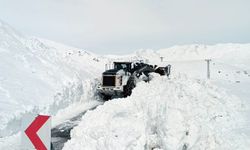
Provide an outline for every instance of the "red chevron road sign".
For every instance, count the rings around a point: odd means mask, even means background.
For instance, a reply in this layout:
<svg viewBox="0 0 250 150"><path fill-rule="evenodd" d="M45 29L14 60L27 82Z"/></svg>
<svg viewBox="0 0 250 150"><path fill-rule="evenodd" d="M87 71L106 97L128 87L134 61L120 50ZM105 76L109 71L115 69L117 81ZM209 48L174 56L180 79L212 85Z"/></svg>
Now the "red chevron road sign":
<svg viewBox="0 0 250 150"><path fill-rule="evenodd" d="M46 123L49 119L50 117L51 116L39 115L33 119L31 123L24 132L30 141L33 145L32 147L36 149L37 150L48 150L50 147L50 127L51 126L46 125ZM43 143L45 142L42 140L44 140L48 142ZM42 129L45 128L47 128L46 129ZM41 138L40 136L41 134ZM43 139L42 138L43 136ZM49 143L48 141L49 140Z"/></svg>

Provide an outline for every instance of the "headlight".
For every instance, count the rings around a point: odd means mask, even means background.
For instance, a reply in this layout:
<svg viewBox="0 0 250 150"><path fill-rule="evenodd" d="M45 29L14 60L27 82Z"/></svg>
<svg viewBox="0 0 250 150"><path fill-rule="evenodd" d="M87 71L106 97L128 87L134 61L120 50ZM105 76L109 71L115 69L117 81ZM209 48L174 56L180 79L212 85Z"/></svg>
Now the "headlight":
<svg viewBox="0 0 250 150"><path fill-rule="evenodd" d="M121 76L117 76L117 82L119 86L122 85L122 77Z"/></svg>

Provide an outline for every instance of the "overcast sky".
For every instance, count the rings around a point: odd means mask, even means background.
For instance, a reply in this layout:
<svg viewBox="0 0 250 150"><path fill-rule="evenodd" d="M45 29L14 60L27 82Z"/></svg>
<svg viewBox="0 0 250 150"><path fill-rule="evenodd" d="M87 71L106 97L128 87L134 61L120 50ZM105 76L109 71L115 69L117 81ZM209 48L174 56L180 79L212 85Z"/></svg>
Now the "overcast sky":
<svg viewBox="0 0 250 150"><path fill-rule="evenodd" d="M131 52L137 49L155 49L164 48L179 44L185 44L200 43L205 44L228 43L250 43L250 0L0 0L0 19L6 22L24 34L45 38L102 54L113 53L118 54Z"/></svg>

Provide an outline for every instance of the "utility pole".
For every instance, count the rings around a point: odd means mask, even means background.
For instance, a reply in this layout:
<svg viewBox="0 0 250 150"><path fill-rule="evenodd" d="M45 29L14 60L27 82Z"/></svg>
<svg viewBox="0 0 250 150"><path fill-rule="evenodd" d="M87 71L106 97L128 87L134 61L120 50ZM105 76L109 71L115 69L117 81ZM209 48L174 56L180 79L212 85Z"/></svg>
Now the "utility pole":
<svg viewBox="0 0 250 150"><path fill-rule="evenodd" d="M164 57L161 56L160 58L162 63L164 58Z"/></svg>
<svg viewBox="0 0 250 150"><path fill-rule="evenodd" d="M205 60L207 63L207 79L210 79L210 65L211 59L205 59Z"/></svg>

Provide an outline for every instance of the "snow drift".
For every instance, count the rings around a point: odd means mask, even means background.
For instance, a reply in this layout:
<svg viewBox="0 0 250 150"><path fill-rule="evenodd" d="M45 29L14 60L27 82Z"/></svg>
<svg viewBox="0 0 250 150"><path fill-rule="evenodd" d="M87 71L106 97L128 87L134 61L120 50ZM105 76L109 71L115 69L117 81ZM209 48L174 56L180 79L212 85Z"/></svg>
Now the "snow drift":
<svg viewBox="0 0 250 150"><path fill-rule="evenodd" d="M31 113L43 113L53 115L52 125L55 126L68 119L90 108L100 104L96 99L95 89L97 80L92 79L96 77L100 77L106 63L110 63L115 60L145 60L150 63L162 66L170 63L173 67L173 73L186 73L189 77L177 75L169 79L156 76L150 83L139 83L133 92L132 96L125 99L118 99L108 102L85 115L80 125L72 131L72 140L67 143L64 149L180 149L248 149L250 141L245 142L250 136L249 119L244 120L244 115L249 118L250 109L241 113L242 106L250 105L249 97L250 79L250 44L220 44L208 46L196 44L192 45L176 46L156 51L152 50L139 50L130 55L118 56L113 55L99 56L87 51L67 46L43 39L24 36L0 20L0 130L0 149L20 149L20 126L22 118ZM205 58L212 58L211 70L212 76L211 82L205 82ZM228 93L237 95L248 104L242 104L237 97L229 96ZM215 86L214 84L226 88L227 92ZM164 57L164 61L160 62L160 57ZM249 135L244 138L245 133ZM243 130L238 133L238 129Z"/></svg>
<svg viewBox="0 0 250 150"><path fill-rule="evenodd" d="M79 126L75 127L71 133L72 139L65 144L64 150L73 149L77 150L84 149L149 149L191 149L247 149L247 145L243 137L234 132L234 128L241 126L241 119L244 120L240 114L243 105L237 97L229 96L221 89L207 82L200 80L192 80L185 76L181 75L176 75L170 79L156 76L150 83L141 82L134 90L132 95L125 99L119 99L107 102L93 111L89 111L83 118Z"/></svg>
<svg viewBox="0 0 250 150"><path fill-rule="evenodd" d="M92 79L100 74L104 68L103 62L97 58L97 56L86 51L44 40L32 37L28 37L21 34L16 31L8 25L0 20L0 102L0 137L11 135L20 131L20 125L22 117L29 113L42 113L54 115L60 110L75 102L81 102L87 100L82 98L85 92L90 92L83 87L90 86L94 84L85 79Z"/></svg>

